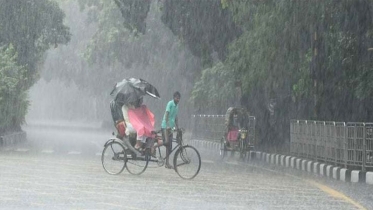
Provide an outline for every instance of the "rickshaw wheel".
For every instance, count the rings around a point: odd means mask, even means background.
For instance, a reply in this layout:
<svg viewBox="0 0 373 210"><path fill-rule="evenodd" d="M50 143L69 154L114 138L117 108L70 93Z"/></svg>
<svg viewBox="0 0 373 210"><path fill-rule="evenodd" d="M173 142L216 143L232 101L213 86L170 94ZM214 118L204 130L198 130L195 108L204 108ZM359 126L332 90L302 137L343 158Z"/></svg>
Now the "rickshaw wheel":
<svg viewBox="0 0 373 210"><path fill-rule="evenodd" d="M227 151L225 140L224 136L223 138L221 138L220 152L220 156L223 160L225 158Z"/></svg>

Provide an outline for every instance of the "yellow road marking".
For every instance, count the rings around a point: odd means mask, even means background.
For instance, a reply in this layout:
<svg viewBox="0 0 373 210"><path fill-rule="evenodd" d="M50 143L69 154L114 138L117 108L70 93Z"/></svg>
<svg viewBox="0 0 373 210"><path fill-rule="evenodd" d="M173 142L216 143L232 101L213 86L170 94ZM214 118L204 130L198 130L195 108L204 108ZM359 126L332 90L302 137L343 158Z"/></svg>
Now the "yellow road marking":
<svg viewBox="0 0 373 210"><path fill-rule="evenodd" d="M264 170L282 174L286 176L292 177L292 178L300 180L307 182L312 185L315 186L326 193L332 196L343 200L353 205L359 209L364 210L368 210L360 204L355 201L349 197L338 191L331 188L327 186L311 180L302 179L302 178L285 173L269 169L258 166L251 165L254 167L260 168Z"/></svg>
<svg viewBox="0 0 373 210"><path fill-rule="evenodd" d="M334 197L339 198L346 201L347 202L353 205L359 209L365 210L367 209L355 201L353 200L349 197L340 192L333 189L329 187L311 180L305 180L309 183L317 187L328 194Z"/></svg>

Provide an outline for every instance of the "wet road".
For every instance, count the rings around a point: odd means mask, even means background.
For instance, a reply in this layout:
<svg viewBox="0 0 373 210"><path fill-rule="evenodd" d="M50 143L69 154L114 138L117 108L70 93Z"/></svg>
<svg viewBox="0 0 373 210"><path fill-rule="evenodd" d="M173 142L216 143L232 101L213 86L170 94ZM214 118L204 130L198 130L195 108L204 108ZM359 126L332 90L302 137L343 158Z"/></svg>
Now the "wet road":
<svg viewBox="0 0 373 210"><path fill-rule="evenodd" d="M52 127L39 127L29 126L24 128L28 134L29 142L9 148L0 148L0 209L175 209L365 209L372 209L371 187L349 184L340 182L336 183L322 178L300 174L296 171L286 171L282 169L250 162L241 162L234 158L221 161L216 152L199 148L202 158L202 167L200 173L195 179L190 181L182 180L174 171L163 168L149 167L145 173L139 176L130 175L125 171L119 175L109 175L103 170L100 159L100 155L105 141L110 136L110 132L100 131L89 129L72 129Z"/></svg>

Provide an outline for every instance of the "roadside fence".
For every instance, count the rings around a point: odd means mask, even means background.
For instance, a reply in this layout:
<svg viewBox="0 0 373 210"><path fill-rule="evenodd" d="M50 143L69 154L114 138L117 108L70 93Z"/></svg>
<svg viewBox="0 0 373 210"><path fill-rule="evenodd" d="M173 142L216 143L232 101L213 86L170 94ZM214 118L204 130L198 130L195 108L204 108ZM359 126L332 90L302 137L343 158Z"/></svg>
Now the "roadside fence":
<svg viewBox="0 0 373 210"><path fill-rule="evenodd" d="M291 120L290 127L290 151L292 155L318 161L342 166L346 168L359 168L364 171L373 169L373 123L345 122L312 121L308 120Z"/></svg>

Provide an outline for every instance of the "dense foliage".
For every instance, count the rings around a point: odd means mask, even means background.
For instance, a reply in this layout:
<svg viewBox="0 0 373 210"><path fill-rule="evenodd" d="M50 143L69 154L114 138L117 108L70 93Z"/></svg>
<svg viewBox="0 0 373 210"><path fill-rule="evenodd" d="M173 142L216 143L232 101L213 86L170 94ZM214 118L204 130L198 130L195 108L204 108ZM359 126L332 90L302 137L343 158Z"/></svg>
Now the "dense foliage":
<svg viewBox="0 0 373 210"><path fill-rule="evenodd" d="M27 108L27 96L26 92L35 82L39 78L38 71L39 64L43 61L44 52L52 46L56 47L60 44L64 44L69 41L70 35L67 27L63 23L64 14L55 2L48 0L33 0L29 1L17 0L8 1L6 0L0 0L0 75L0 108L1 112L0 123L0 132L4 132L11 129L18 128L25 116Z"/></svg>
<svg viewBox="0 0 373 210"><path fill-rule="evenodd" d="M0 48L0 120L0 133L10 130L19 125L23 122L27 109L28 103L26 99L26 92L22 87L25 81L26 80L24 76L25 72L25 68L17 64L17 54L13 46L9 44L9 47L4 47Z"/></svg>
<svg viewBox="0 0 373 210"><path fill-rule="evenodd" d="M136 33L138 32L143 33L145 33L146 27L146 22L145 20L148 14L150 8L151 0L114 0L121 12L123 18L125 19L124 23L125 27Z"/></svg>
<svg viewBox="0 0 373 210"><path fill-rule="evenodd" d="M204 70L201 77L197 80L193 94L195 105L202 108L206 104L215 104L214 108L223 110L227 103L213 103L219 101L231 101L230 95L234 94L234 89L230 88L215 89L215 76L206 77L207 73L217 69L225 69L226 80L232 84L237 79L241 80L244 96L241 102L258 118L259 138L265 141L284 141L289 138L288 124L291 118L337 121L373 121L371 102L373 98L372 91L372 51L367 50L373 46L372 32L373 28L372 13L373 6L371 1L364 0L354 1L344 0L340 1L332 0L320 1L272 0L202 1L179 1L165 0L163 20L192 50L195 54L203 59L207 51L210 56L212 52L204 49L213 49L215 45L211 40L218 40L226 44L220 46L218 51L225 52L227 56L219 56L223 64ZM240 30L229 30L226 26L233 26ZM222 94L230 89L231 94ZM211 28L214 28L214 33L209 33ZM223 29L224 33L215 33ZM198 40L203 40L204 47ZM207 113L213 107L209 106ZM217 21L212 24L211 19ZM224 14L224 18L219 18Z"/></svg>
<svg viewBox="0 0 373 210"><path fill-rule="evenodd" d="M232 14L225 8L228 4L223 4L218 0L198 0L190 1L168 0L164 0L162 7L162 20L171 30L175 34L182 40L184 44L188 46L192 53L202 59L202 65L205 67L212 65L212 54L216 53L219 59L224 60L227 54L227 47L230 42L240 35L241 31L236 25L233 20Z"/></svg>
<svg viewBox="0 0 373 210"><path fill-rule="evenodd" d="M234 104L239 105L239 101L234 101L238 99L234 96L235 83L235 77L226 67L223 63L219 62L219 63L210 68L208 68L202 71L201 78L194 84L194 88L191 94L191 100L196 103L193 105L196 106L198 114L214 114L221 113L221 107L225 108L234 105ZM205 109L202 107L209 107L209 109Z"/></svg>

